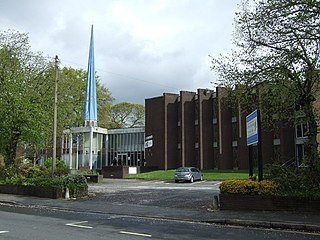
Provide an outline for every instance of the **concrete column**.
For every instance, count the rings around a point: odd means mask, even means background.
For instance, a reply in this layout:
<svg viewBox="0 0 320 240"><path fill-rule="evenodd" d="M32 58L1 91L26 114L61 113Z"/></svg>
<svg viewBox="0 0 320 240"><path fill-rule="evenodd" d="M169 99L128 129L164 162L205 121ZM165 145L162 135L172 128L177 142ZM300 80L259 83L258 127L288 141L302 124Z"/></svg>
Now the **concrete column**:
<svg viewBox="0 0 320 240"><path fill-rule="evenodd" d="M72 169L72 134L70 131L69 138L69 169Z"/></svg>
<svg viewBox="0 0 320 240"><path fill-rule="evenodd" d="M79 142L78 133L77 135L76 142L77 140L76 147L76 160L75 169L78 170L79 160L79 145L78 140Z"/></svg>
<svg viewBox="0 0 320 240"><path fill-rule="evenodd" d="M93 128L94 127L90 126L90 142L89 157L89 167L91 171L92 169L92 163L93 165L92 161L93 153L92 155L93 145Z"/></svg>

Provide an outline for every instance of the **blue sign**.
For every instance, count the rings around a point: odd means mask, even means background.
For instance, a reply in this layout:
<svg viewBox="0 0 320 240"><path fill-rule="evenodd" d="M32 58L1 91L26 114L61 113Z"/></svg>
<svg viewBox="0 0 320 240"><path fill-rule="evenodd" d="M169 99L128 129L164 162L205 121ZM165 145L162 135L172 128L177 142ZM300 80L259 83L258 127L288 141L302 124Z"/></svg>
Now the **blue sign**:
<svg viewBox="0 0 320 240"><path fill-rule="evenodd" d="M247 144L248 146L254 144L258 143L258 117L257 110L256 110L250 114L246 117L246 124L247 140Z"/></svg>

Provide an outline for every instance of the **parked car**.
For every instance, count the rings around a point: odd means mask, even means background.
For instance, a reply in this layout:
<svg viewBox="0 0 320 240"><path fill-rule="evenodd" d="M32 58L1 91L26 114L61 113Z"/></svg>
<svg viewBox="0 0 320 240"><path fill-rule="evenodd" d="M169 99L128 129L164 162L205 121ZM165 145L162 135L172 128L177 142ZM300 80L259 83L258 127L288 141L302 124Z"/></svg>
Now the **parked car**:
<svg viewBox="0 0 320 240"><path fill-rule="evenodd" d="M178 167L180 168L176 169L175 176L174 178L175 182L184 181L188 181L192 183L193 182L197 180L203 181L203 176L202 172L198 169L194 167Z"/></svg>

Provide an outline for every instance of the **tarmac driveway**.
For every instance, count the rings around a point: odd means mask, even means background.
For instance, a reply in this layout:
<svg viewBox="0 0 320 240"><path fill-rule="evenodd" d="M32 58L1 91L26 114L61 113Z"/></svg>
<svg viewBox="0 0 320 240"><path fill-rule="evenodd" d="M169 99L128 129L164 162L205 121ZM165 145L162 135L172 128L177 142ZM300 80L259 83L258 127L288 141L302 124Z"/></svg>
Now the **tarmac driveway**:
<svg viewBox="0 0 320 240"><path fill-rule="evenodd" d="M95 194L98 199L105 202L106 204L110 203L120 205L129 205L150 206L171 208L180 209L194 209L208 211L206 210L212 206L214 196L219 193L219 186L220 182L210 181L206 181L190 183L175 183L172 181L152 181L121 179L104 179L102 183L89 185L89 192Z"/></svg>

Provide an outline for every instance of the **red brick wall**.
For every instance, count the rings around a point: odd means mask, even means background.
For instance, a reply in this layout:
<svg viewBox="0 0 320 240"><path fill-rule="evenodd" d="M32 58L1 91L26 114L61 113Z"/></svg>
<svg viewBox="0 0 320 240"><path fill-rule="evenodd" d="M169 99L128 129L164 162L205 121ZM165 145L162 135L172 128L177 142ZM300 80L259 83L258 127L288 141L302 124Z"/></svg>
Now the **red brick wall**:
<svg viewBox="0 0 320 240"><path fill-rule="evenodd" d="M277 196L268 196L252 195L220 194L220 210L246 210L281 211L313 211L320 212L320 197L299 197Z"/></svg>

